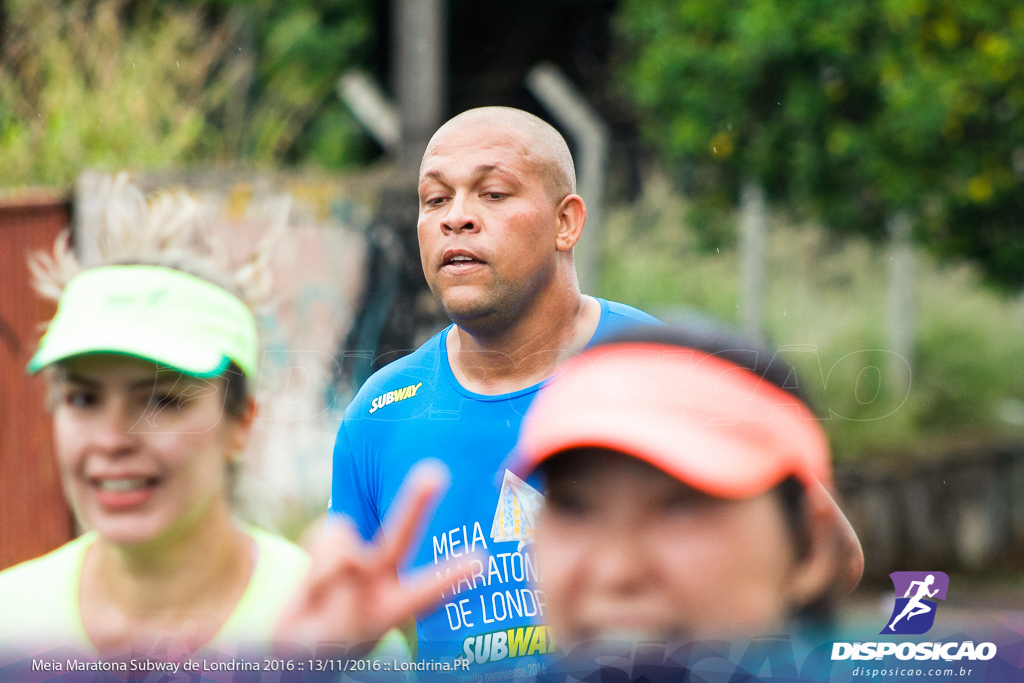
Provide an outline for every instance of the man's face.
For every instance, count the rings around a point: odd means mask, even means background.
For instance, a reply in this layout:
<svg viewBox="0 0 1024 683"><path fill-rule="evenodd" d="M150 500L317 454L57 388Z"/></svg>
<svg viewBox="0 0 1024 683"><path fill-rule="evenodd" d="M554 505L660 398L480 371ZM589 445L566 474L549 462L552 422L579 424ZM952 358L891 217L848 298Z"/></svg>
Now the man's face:
<svg viewBox="0 0 1024 683"><path fill-rule="evenodd" d="M594 450L561 455L548 470L546 505L536 531L535 549L548 607L545 617L558 643L568 647L593 640L615 638L687 641L705 637L760 634L786 620L794 599L791 588L797 565L793 540L778 496L772 492L746 500L724 500L703 494L639 460L615 452Z"/></svg>
<svg viewBox="0 0 1024 683"><path fill-rule="evenodd" d="M556 267L557 208L560 198L553 198L545 183L542 164L526 136L516 130L465 124L437 133L426 151L420 173L418 235L422 266L428 284L448 315L457 323L470 321L493 327L513 321L552 280Z"/></svg>

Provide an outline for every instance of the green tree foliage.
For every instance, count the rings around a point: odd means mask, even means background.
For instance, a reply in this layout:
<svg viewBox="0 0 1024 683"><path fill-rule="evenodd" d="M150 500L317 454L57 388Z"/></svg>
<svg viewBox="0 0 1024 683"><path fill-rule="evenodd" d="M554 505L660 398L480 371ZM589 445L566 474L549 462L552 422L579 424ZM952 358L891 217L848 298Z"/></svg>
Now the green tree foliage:
<svg viewBox="0 0 1024 683"><path fill-rule="evenodd" d="M231 141L238 147L234 153L269 163L313 160L330 167L342 166L358 157L358 130L336 93L336 83L343 72L365 61L373 40L372 0L303 0L276 3L271 0L192 0L196 7L205 9L208 24L231 26L234 52L228 56L236 86L233 102L224 107L220 121L225 129L238 131Z"/></svg>
<svg viewBox="0 0 1024 683"><path fill-rule="evenodd" d="M344 70L359 62L371 39L370 0L305 0L287 3L233 1L211 6L193 2L130 2L126 0L0 0L0 185L69 184L82 168L150 168L214 162L271 165L312 162L335 168L359 157L359 132L334 93L334 83Z"/></svg>
<svg viewBox="0 0 1024 683"><path fill-rule="evenodd" d="M1024 54L1024 7L1014 0L625 0L617 20L630 52L624 80L643 113L648 140L682 170L684 183L708 216L734 203L739 186L748 179L761 183L774 199L822 218L834 229L882 236L887 216L903 209L918 218L917 235L940 254L977 258L990 279L1016 288L1024 284Z"/></svg>

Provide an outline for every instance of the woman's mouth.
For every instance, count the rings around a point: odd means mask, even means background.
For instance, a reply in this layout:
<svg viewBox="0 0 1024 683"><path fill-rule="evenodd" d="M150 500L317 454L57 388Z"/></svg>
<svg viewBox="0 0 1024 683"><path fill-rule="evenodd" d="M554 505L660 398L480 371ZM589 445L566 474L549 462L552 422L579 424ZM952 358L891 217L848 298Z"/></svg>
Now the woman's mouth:
<svg viewBox="0 0 1024 683"><path fill-rule="evenodd" d="M154 493L159 482L159 478L151 477L121 477L119 478L94 478L89 481L98 501L102 507L114 510L126 510L138 507L147 501Z"/></svg>

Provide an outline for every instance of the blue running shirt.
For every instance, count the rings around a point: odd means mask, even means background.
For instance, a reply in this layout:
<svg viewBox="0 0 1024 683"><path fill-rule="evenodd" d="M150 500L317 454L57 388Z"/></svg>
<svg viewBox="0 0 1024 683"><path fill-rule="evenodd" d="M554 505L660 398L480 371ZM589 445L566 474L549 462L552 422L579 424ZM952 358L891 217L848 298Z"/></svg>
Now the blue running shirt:
<svg viewBox="0 0 1024 683"><path fill-rule="evenodd" d="M436 565L476 550L486 559L473 561L470 578L444 586L440 610L418 616L419 660L440 661L469 658L471 674L494 668L519 668L554 649L555 644L543 625L545 600L532 551L532 515L540 500L537 480L522 482L500 468L517 441L520 423L541 384L507 394L490 396L470 392L457 383L448 360L446 341L451 325L414 352L384 367L367 380L345 412L334 449L331 513L350 517L366 540L375 537L407 473L419 461L431 457L444 462L451 472L451 485L425 530L422 542L405 571ZM600 299L601 317L590 345L637 324L659 324L655 318L629 306Z"/></svg>

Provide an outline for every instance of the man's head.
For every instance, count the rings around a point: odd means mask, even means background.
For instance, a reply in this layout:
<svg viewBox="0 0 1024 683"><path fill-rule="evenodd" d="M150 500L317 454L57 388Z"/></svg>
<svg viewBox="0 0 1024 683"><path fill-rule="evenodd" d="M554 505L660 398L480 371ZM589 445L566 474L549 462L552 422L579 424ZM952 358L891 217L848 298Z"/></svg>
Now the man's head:
<svg viewBox="0 0 1024 683"><path fill-rule="evenodd" d="M564 645L617 636L678 639L765 633L802 611L827 605L856 586L864 562L856 537L825 487L832 485L828 445L823 431L801 395L783 389L792 370L764 349L729 337L660 328L639 331L587 351L564 367L558 379L540 393L524 421L514 467L522 475L538 469L546 479L546 505L537 526L535 550L547 600L546 617L556 639Z"/></svg>
<svg viewBox="0 0 1024 683"><path fill-rule="evenodd" d="M518 132L529 144L529 154L549 192L550 197L557 202L576 191L576 180L574 164L568 145L560 133L552 126L539 117L519 109L493 106L468 110L452 118L438 129L432 137L425 152L420 169L421 178L432 148L440 139L454 131L456 135L470 127L482 127L493 132Z"/></svg>
<svg viewBox="0 0 1024 683"><path fill-rule="evenodd" d="M449 316L461 326L485 333L504 330L547 293L576 288L571 249L579 238L587 212L582 201L575 193L575 177L572 159L565 141L553 127L527 112L503 107L488 107L464 112L443 125L430 140L420 166L418 235L423 269L428 283Z"/></svg>

